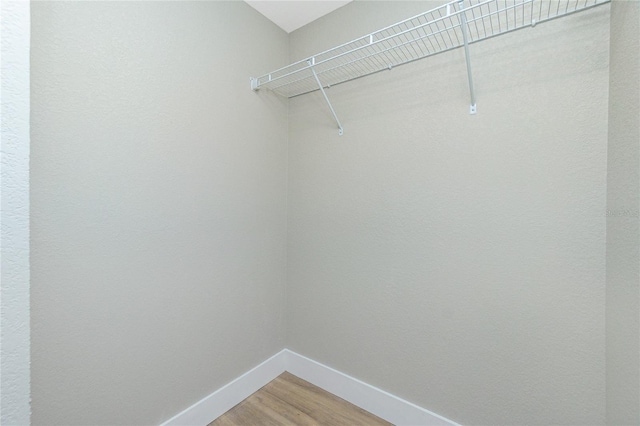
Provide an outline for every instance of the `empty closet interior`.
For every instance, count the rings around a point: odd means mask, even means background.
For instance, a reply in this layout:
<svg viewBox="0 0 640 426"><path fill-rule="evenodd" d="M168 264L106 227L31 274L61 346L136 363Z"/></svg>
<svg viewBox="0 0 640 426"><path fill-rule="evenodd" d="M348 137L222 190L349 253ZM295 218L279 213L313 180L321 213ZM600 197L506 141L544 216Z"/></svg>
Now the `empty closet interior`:
<svg viewBox="0 0 640 426"><path fill-rule="evenodd" d="M639 420L638 357L638 234L638 1L585 0L354 1L288 34L243 1L31 2L31 412L33 424L160 424L286 348L461 424L619 424Z"/></svg>

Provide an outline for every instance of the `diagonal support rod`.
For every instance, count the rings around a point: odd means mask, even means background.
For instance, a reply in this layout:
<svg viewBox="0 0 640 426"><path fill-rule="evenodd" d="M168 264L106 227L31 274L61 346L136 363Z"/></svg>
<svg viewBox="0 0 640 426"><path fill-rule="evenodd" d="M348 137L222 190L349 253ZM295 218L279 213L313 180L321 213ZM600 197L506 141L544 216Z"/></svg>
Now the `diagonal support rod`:
<svg viewBox="0 0 640 426"><path fill-rule="evenodd" d="M338 132L341 137L343 134L343 129L341 124L334 110L324 89L314 68L313 58L307 61L320 90L321 91L338 126Z"/></svg>
<svg viewBox="0 0 640 426"><path fill-rule="evenodd" d="M476 106L476 101L473 83L473 80L471 68L469 46L467 28L467 24L466 13L464 10L464 0L459 0L459 6L461 11L460 15L461 21L461 28L464 42L464 46L465 54L469 85L471 103L470 104L470 114L476 114L477 111Z"/></svg>

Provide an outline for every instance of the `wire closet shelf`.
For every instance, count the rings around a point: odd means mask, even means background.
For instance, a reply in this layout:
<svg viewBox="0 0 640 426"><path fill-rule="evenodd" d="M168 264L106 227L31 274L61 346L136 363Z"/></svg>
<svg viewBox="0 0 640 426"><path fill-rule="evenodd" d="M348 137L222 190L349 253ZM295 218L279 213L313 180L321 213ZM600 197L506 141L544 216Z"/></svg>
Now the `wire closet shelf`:
<svg viewBox="0 0 640 426"><path fill-rule="evenodd" d="M264 75L251 79L251 88L255 90L266 88L286 97L292 97L319 90L326 96L323 89L338 84L461 47L468 49L469 44L585 10L610 2L610 0L455 0L410 18ZM474 98L467 50L467 63L473 107Z"/></svg>

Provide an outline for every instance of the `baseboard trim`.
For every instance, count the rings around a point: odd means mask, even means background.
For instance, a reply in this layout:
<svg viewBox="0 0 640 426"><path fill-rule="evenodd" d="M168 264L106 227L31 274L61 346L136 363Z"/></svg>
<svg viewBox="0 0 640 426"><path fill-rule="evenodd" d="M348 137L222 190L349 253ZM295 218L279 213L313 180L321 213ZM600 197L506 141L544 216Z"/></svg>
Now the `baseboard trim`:
<svg viewBox="0 0 640 426"><path fill-rule="evenodd" d="M282 350L257 366L232 381L165 422L160 426L204 426L229 410L274 379L286 370L286 351Z"/></svg>
<svg viewBox="0 0 640 426"><path fill-rule="evenodd" d="M378 388L318 362L289 350L285 349L287 371L367 411L398 426L411 425L439 425L446 426L459 425L452 421Z"/></svg>
<svg viewBox="0 0 640 426"><path fill-rule="evenodd" d="M418 425L459 426L457 423L380 389L325 365L289 350L284 349L267 360L165 422L160 426L204 426L242 401L268 383L283 372L287 371L348 401L398 426Z"/></svg>

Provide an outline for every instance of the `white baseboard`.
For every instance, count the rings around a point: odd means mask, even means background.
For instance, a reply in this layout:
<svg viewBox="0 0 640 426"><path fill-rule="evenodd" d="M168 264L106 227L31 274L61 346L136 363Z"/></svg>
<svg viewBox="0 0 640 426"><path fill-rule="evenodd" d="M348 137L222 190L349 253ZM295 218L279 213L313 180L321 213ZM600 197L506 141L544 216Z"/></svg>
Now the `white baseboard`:
<svg viewBox="0 0 640 426"><path fill-rule="evenodd" d="M389 393L327 366L291 351L285 349L287 370L288 372L321 388L377 416L398 426L411 425L438 425L447 426L458 424L443 417Z"/></svg>
<svg viewBox="0 0 640 426"><path fill-rule="evenodd" d="M160 426L184 426L189 425L204 426L236 405L258 390L283 372L288 371L292 374L344 399L377 416L398 426L420 425L457 426L457 423L343 373L287 349L286 348L254 368L167 421Z"/></svg>
<svg viewBox="0 0 640 426"><path fill-rule="evenodd" d="M283 350L242 375L165 422L160 426L204 426L223 414L284 372L286 368L286 354Z"/></svg>

